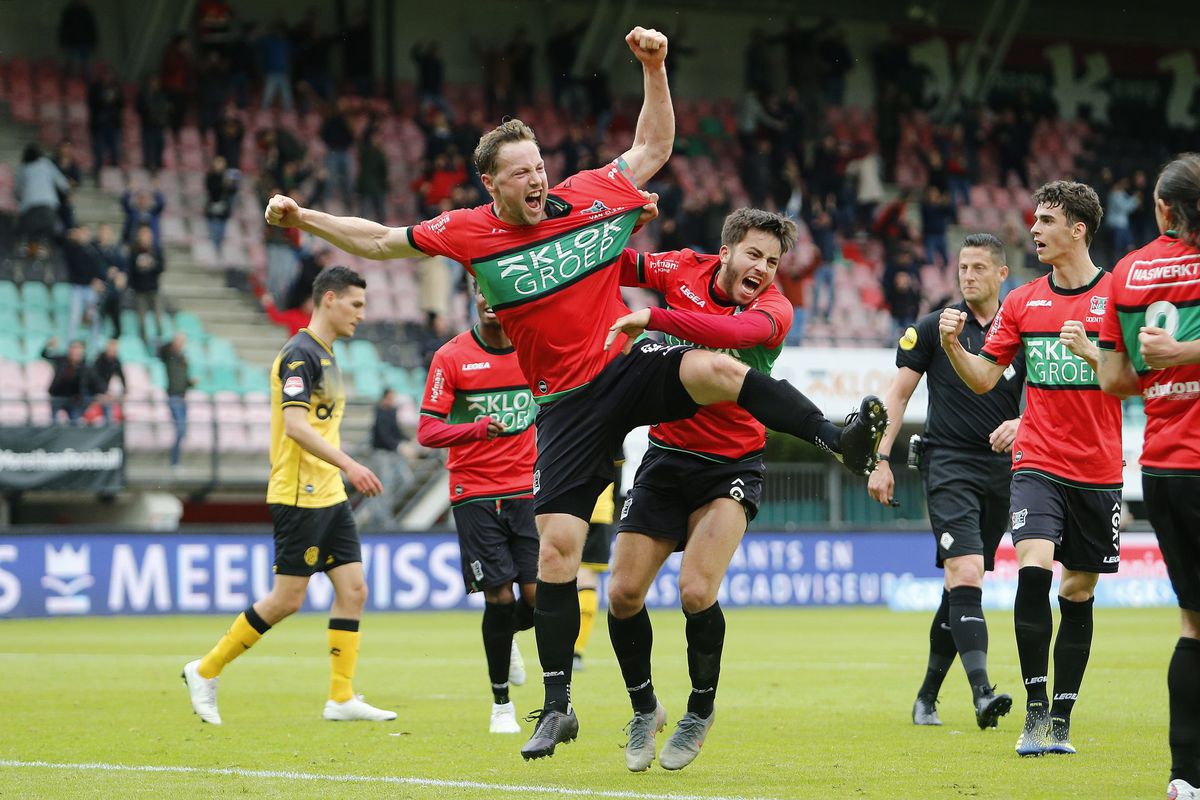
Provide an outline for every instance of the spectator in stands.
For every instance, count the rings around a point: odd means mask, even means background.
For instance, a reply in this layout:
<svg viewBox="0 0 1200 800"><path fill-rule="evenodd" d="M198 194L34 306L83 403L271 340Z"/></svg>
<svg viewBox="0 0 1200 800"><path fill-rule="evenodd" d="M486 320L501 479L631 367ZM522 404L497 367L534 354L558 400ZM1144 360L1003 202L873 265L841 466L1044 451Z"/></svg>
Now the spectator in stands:
<svg viewBox="0 0 1200 800"><path fill-rule="evenodd" d="M965 128L960 122L951 128L946 146L945 168L951 202L956 205L968 205L970 201L970 190L973 180L972 158L965 136Z"/></svg>
<svg viewBox="0 0 1200 800"><path fill-rule="evenodd" d="M207 137L210 131L215 131L221 119L223 110L229 96L230 82L230 70L224 56L218 50L210 50L202 56L197 75L197 125L202 137Z"/></svg>
<svg viewBox="0 0 1200 800"><path fill-rule="evenodd" d="M239 182L239 174L236 170L230 169L222 156L218 155L213 160L205 178L206 195L205 212L210 239L214 247L218 260L220 259L228 221L232 213Z"/></svg>
<svg viewBox="0 0 1200 800"><path fill-rule="evenodd" d="M274 298L286 298L289 289L297 277L298 266L296 252L299 246L299 230L294 228L283 228L266 224L264 220L263 234L267 260L266 291ZM266 199L285 191L281 184L270 186L262 184L268 190L259 194Z"/></svg>
<svg viewBox="0 0 1200 800"><path fill-rule="evenodd" d="M292 174L300 174L299 167L305 158L306 148L299 140L284 128L278 126L259 129L256 135L256 142L260 155L260 168L270 181L283 181L289 166L293 167Z"/></svg>
<svg viewBox="0 0 1200 800"><path fill-rule="evenodd" d="M313 310L313 304L311 296L307 297L298 308L288 309L279 308L270 294L264 292L260 299L264 311L273 324L279 325L287 329L290 335L294 335L302 328L307 326L311 319Z"/></svg>
<svg viewBox="0 0 1200 800"><path fill-rule="evenodd" d="M870 229L876 210L885 198L883 178L883 161L879 154L878 149L865 145L860 150L858 157L848 163L846 169L846 177L853 181L855 201L855 220L860 228Z"/></svg>
<svg viewBox="0 0 1200 800"><path fill-rule="evenodd" d="M353 170L351 150L355 142L355 137L347 116L347 102L343 97L335 104L331 103L327 107L327 113L320 127L319 136L327 150L325 164L328 177L332 188L347 209L351 207L352 189L351 174Z"/></svg>
<svg viewBox="0 0 1200 800"><path fill-rule="evenodd" d="M1154 206L1153 187L1147 179L1147 173L1143 168L1135 171L1131 179L1130 193L1139 200L1137 207L1130 215L1130 226L1134 241L1134 248L1143 246L1154 238L1157 230L1154 214Z"/></svg>
<svg viewBox="0 0 1200 800"><path fill-rule="evenodd" d="M358 169L356 187L358 198L358 215L385 224L387 220L388 162L382 148L382 134L377 129L365 131L359 142L358 151Z"/></svg>
<svg viewBox="0 0 1200 800"><path fill-rule="evenodd" d="M278 19L258 41L257 45L262 65L264 80L262 90L261 109L269 109L277 95L283 109L289 111L293 109L294 103L292 91L292 49L288 37L285 23Z"/></svg>
<svg viewBox="0 0 1200 800"><path fill-rule="evenodd" d="M137 109L141 123L141 131L143 166L153 174L162 169L166 130L170 123L171 102L167 94L163 89L160 76L151 74L144 82L137 99Z"/></svg>
<svg viewBox="0 0 1200 800"><path fill-rule="evenodd" d="M939 187L931 184L926 188L921 207L921 221L926 261L932 264L939 263L945 269L949 268L950 264L946 234L951 223L955 221L955 208L949 196Z"/></svg>
<svg viewBox="0 0 1200 800"><path fill-rule="evenodd" d="M70 185L66 178L37 144L30 144L24 149L21 166L14 184L15 197L18 202L18 229L26 243L27 251L31 256L48 254L48 242L58 237L63 229L60 217L61 195L69 193Z"/></svg>
<svg viewBox="0 0 1200 800"><path fill-rule="evenodd" d="M152 191L141 187L138 191L127 190L123 193L121 202L125 215L122 234L122 239L127 245L131 242L139 227L144 225L150 227L155 247L161 246L160 223L161 215L165 207L165 196L156 188Z"/></svg>
<svg viewBox="0 0 1200 800"><path fill-rule="evenodd" d="M88 366L85 360L85 346L83 341L72 340L64 354L55 354L59 344L58 337L52 337L43 349L41 356L52 364L54 371L48 391L51 407L52 421L58 424L60 415L65 414L69 423L73 425L79 421L89 402L88 393L91 387L91 380Z"/></svg>
<svg viewBox="0 0 1200 800"><path fill-rule="evenodd" d="M893 335L887 341L895 341L907 328L915 323L919 312L921 297L920 289L913 274L906 270L897 270L894 275L891 284L884 293L893 319Z"/></svg>
<svg viewBox="0 0 1200 800"><path fill-rule="evenodd" d="M1140 196L1130 191L1130 178L1123 177L1114 182L1105 205L1105 221L1112 238L1112 256L1106 267L1110 270L1116 261L1128 254L1135 246L1130 220L1131 215L1139 208Z"/></svg>
<svg viewBox="0 0 1200 800"><path fill-rule="evenodd" d="M442 207L452 196L454 188L461 185L467 181L467 172L465 164L455 149L436 156L428 173L414 181L416 191L420 198L421 210L425 216L434 216L442 210L450 210Z"/></svg>
<svg viewBox="0 0 1200 800"><path fill-rule="evenodd" d="M68 75L78 74L86 80L90 78L91 66L99 41L98 27L94 13L85 0L70 0L64 7L60 16L58 31L58 42L65 56Z"/></svg>
<svg viewBox="0 0 1200 800"><path fill-rule="evenodd" d="M312 297L313 287L316 277L333 261L333 252L329 247L319 246L314 249L302 252L296 277L285 294L279 298L280 307L288 310L302 307Z"/></svg>
<svg viewBox="0 0 1200 800"><path fill-rule="evenodd" d="M813 198L806 221L814 244L818 252L817 266L812 272L811 306L813 315L825 323L829 323L834 304L834 293L835 265L839 255L836 237L836 227L835 219L837 211L836 200L833 195L828 195L824 198Z"/></svg>
<svg viewBox="0 0 1200 800"><path fill-rule="evenodd" d="M110 226L106 224L99 224L96 229L94 245L104 277L104 284L99 303L99 314L102 321L107 318L111 324L114 338L120 339L122 332L121 313L125 294L128 284L128 266L125 255Z"/></svg>
<svg viewBox="0 0 1200 800"><path fill-rule="evenodd" d="M75 219L73 197L73 193L81 183L83 177L82 168L75 155L74 143L68 139L64 139L59 142L53 161L70 185L69 192L59 192L59 215L62 222L62 229L66 230L75 227Z"/></svg>
<svg viewBox="0 0 1200 800"><path fill-rule="evenodd" d="M120 145L122 122L123 97L120 84L108 68L103 66L97 68L97 78L88 86L89 130L92 142L93 160L93 173L98 186L100 173L108 158L112 166L120 166Z"/></svg>
<svg viewBox="0 0 1200 800"><path fill-rule="evenodd" d="M225 159L228 168L241 171L242 145L245 133L245 127L241 120L241 116L236 105L232 103L226 105L225 111L215 131L215 154Z"/></svg>
<svg viewBox="0 0 1200 800"><path fill-rule="evenodd" d="M165 262L161 249L155 241L150 225L142 224L136 230L134 240L129 249L129 284L134 293L136 314L138 318L140 334L148 349L152 346L152 341L147 332L146 315L152 310L154 314L156 335L161 339L163 332L161 306L159 294L160 278L165 269Z"/></svg>
<svg viewBox="0 0 1200 800"><path fill-rule="evenodd" d="M194 87L194 64L191 46L184 34L176 33L164 51L161 70L161 84L170 101L170 126L177 139L183 124Z"/></svg>
<svg viewBox="0 0 1200 800"><path fill-rule="evenodd" d="M163 344L157 351L164 364L166 373L168 404L175 430L175 436L170 455L170 465L175 466L179 465L182 443L186 435L187 425L187 411L186 392L195 385L195 380L191 377L188 359L185 352L186 338L185 333L177 331L171 341Z"/></svg>
<svg viewBox="0 0 1200 800"><path fill-rule="evenodd" d="M810 279L814 270L820 263L820 258L802 259L797 249L793 248L781 258L776 274L777 286L793 307L793 322L785 340L786 345L797 346L801 344L806 333L807 313Z"/></svg>
<svg viewBox="0 0 1200 800"><path fill-rule="evenodd" d="M414 479L405 451L411 438L402 430L397 417L396 393L392 388L386 388L376 406L371 438L373 469L383 487L383 493L365 500L358 510L357 518L360 524L372 524L386 527L393 524L397 503L401 495Z"/></svg>
<svg viewBox="0 0 1200 800"><path fill-rule="evenodd" d="M118 353L118 339L114 337L108 340L104 350L94 359L89 372L91 383L90 392L93 400L99 404L106 422L112 422L112 406L115 401L126 394L127 386L121 362ZM120 381L120 392L115 391L112 382L115 377Z"/></svg>
<svg viewBox="0 0 1200 800"><path fill-rule="evenodd" d="M74 341L81 324L87 324L91 330L88 346L97 346L100 336L100 317L98 307L100 296L104 290L103 269L96 249L92 246L90 232L81 226L72 229L68 232L63 244L64 260L71 289L67 330L67 340Z"/></svg>
<svg viewBox="0 0 1200 800"><path fill-rule="evenodd" d="M234 13L227 0L200 0L195 10L196 37L202 52L216 51L224 55L232 38Z"/></svg>

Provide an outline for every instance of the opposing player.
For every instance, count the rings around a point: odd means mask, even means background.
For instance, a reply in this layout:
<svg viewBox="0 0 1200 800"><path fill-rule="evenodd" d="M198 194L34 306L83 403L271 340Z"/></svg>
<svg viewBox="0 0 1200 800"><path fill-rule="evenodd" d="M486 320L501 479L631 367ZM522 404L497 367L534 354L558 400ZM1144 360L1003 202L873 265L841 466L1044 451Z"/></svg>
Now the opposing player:
<svg viewBox="0 0 1200 800"><path fill-rule="evenodd" d="M660 764L668 770L682 769L696 757L715 719L714 706L725 633L725 618L716 596L732 556L757 510L763 484L765 427L736 403L723 403L704 408L692 418L651 427L649 445L620 516L609 593L608 631L635 714L627 727L626 766L634 772L647 769L655 757L655 735L665 726L666 712L656 697L651 677L652 624L644 602L651 583L672 551L683 550L678 586L686 622L687 659L692 688L685 713L661 752ZM725 349L757 374L768 375L790 328L794 310L772 283L781 257L795 244L796 224L778 214L742 207L726 217L718 255L708 255L689 250L640 254L628 249L622 259L623 283L654 289L665 296L668 309L647 309L620 318L609 331L610 341L623 334L636 338L646 328L667 333L667 344L687 343Z"/></svg>
<svg viewBox="0 0 1200 800"><path fill-rule="evenodd" d="M865 398L858 414L842 429L829 422L815 405L786 382L773 381L729 357L683 346L638 343L628 355L602 346L610 322L628 312L619 295L616 261L647 204L637 186L654 176L669 158L674 138L674 120L664 66L668 41L657 31L635 28L625 39L643 67L645 97L631 149L607 166L573 175L551 190L533 132L519 120L510 120L482 137L473 158L493 202L476 208L451 211L412 227L391 228L356 218L341 218L302 208L288 197L273 196L264 214L270 224L299 227L357 255L383 260L435 253L456 259L472 272L515 347L520 366L540 407L536 422L539 448L534 487L540 542L535 628L546 693L543 708L530 716L539 722L522 753L527 759L552 755L556 745L576 738L579 726L570 701L573 648L580 627L576 577L591 510L602 488L611 481L611 463L627 431L637 426L692 416L702 405L735 401L770 428L793 435L837 455L852 472L865 475L874 465L875 446L884 426L884 409L877 397Z"/></svg>
<svg viewBox="0 0 1200 800"><path fill-rule="evenodd" d="M352 683L359 651L361 619L367 595L361 560L361 546L340 473L362 494L377 495L382 488L375 474L340 450L340 425L344 411L343 385L332 347L337 338L352 336L364 316L366 281L347 267L335 266L320 272L313 285L314 312L310 323L287 342L271 367L271 468L267 498L274 525L275 579L270 593L247 608L207 655L184 665L183 674L194 711L205 723L222 724L217 705L217 680L225 666L250 648L272 627L302 607L311 575L324 571L335 591L327 632L332 674L323 718L332 721L394 721L396 713L372 707L354 693Z"/></svg>
<svg viewBox="0 0 1200 800"><path fill-rule="evenodd" d="M1026 408L1012 449L1011 528L1020 567L1014 614L1017 646L1027 698L1026 720L1015 749L1022 756L1075 753L1069 737L1071 712L1078 697L1092 642L1094 589L1100 574L1117 572L1120 558L1119 534L1122 470L1120 402L1101 392L1095 371L1099 354L1095 342L1109 296L1111 276L1094 265L1087 251L1103 212L1093 189L1077 182L1055 181L1042 186L1032 197L1037 206L1031 232L1039 260L1052 266L1051 273L1012 291L1000 307L979 356L966 351L960 340L967 313L953 307L942 311L939 323L941 344L955 370L968 386L981 395L994 387L1022 348L1026 359ZM1046 693L1053 620L1048 596L1055 559L1064 566L1059 588L1060 626L1054 645L1055 676L1052 705Z"/></svg>
<svg viewBox="0 0 1200 800"><path fill-rule="evenodd" d="M868 480L868 494L885 506L893 503L895 479L889 463L910 397L926 375L929 396L920 466L935 543L937 565L944 570L944 592L930 629L930 651L925 679L918 692L912 715L914 725L941 725L935 706L942 682L956 655L960 655L971 688L977 725L986 730L1011 709L1012 699L1008 694L996 694L987 674L988 629L982 608L983 573L993 569L996 549L1007 528L1011 470L1008 456L1018 427L1020 402L1025 378L1024 357L1019 352L993 389L979 396L962 383L938 342L939 312L924 316L901 336L896 354L897 372L885 397L890 422L880 444L879 463ZM999 290L1008 273L1002 241L989 234L969 234L964 240L958 257L958 279L963 301L953 308L967 315L958 340L968 353L978 354L999 307Z"/></svg>
<svg viewBox="0 0 1200 800"><path fill-rule="evenodd" d="M508 337L477 288L474 295L480 323L446 343L435 354L428 374L417 438L426 447L449 447L449 487L451 507L459 538L464 584L468 593L483 592L485 601L482 624L482 637L493 697L490 727L491 733L520 733L515 710L509 696L509 684L523 685L526 672L513 633L532 627L538 544L533 507L532 478L536 453L533 420L536 408ZM520 598L513 592L513 583L519 586Z"/></svg>
<svg viewBox="0 0 1200 800"><path fill-rule="evenodd" d="M1200 630L1200 447L1196 438L1200 417L1200 287L1195 280L1200 273L1200 154L1190 153L1178 157L1162 170L1154 192L1155 215L1162 236L1123 258L1113 270L1113 290L1101 330L1100 382L1105 391L1123 397L1141 393L1145 402L1146 428L1141 460L1144 498L1181 611L1181 631L1168 670L1170 719L1169 736L1172 764L1167 796L1169 800L1195 800L1200 797Z"/></svg>

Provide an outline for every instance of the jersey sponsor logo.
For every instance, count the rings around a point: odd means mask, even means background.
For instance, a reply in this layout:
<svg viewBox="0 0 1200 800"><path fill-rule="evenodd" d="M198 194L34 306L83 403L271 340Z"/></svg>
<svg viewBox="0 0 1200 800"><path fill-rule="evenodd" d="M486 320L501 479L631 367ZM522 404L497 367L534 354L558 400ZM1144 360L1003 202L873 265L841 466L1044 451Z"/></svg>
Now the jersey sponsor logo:
<svg viewBox="0 0 1200 800"><path fill-rule="evenodd" d="M1011 518L1011 527L1014 531L1023 527L1026 523L1028 513L1028 509L1026 508L1012 513Z"/></svg>
<svg viewBox="0 0 1200 800"><path fill-rule="evenodd" d="M429 232L439 234L443 232L447 227L450 220L450 212L444 212L436 218L423 223Z"/></svg>
<svg viewBox="0 0 1200 800"><path fill-rule="evenodd" d="M474 371L486 369L490 369L491 367L490 361L466 363L462 365L462 371Z"/></svg>
<svg viewBox="0 0 1200 800"><path fill-rule="evenodd" d="M905 331L898 342L900 349L907 351L912 350L916 345L918 341L918 333L915 327L910 326Z"/></svg>
<svg viewBox="0 0 1200 800"><path fill-rule="evenodd" d="M1169 381L1156 383L1146 388L1143 394L1146 400L1160 399L1185 400L1193 400L1200 396L1200 381L1191 380L1189 381Z"/></svg>
<svg viewBox="0 0 1200 800"><path fill-rule="evenodd" d="M1048 299L1031 299L1026 303L1026 307L1044 307L1048 308L1053 306L1053 301Z"/></svg>
<svg viewBox="0 0 1200 800"><path fill-rule="evenodd" d="M506 433L518 432L527 429L533 420L535 406L531 393L525 389L497 392L480 392L463 395L467 417L473 422L489 417L503 424ZM459 414L452 414L456 419Z"/></svg>
<svg viewBox="0 0 1200 800"><path fill-rule="evenodd" d="M440 398L444 391L445 383L445 376L442 368L438 367L435 371L433 380L430 389L430 395L429 399L431 403L436 403Z"/></svg>
<svg viewBox="0 0 1200 800"><path fill-rule="evenodd" d="M287 363L287 370L294 370L300 366L305 363L304 360L295 360Z"/></svg>
<svg viewBox="0 0 1200 800"><path fill-rule="evenodd" d="M593 203L589 208L580 211L581 214L585 215L606 213L612 210L601 201L597 199Z"/></svg>
<svg viewBox="0 0 1200 800"><path fill-rule="evenodd" d="M1126 277L1126 288L1136 290L1186 285L1200 281L1200 261L1194 253L1179 257L1134 262Z"/></svg>
<svg viewBox="0 0 1200 800"><path fill-rule="evenodd" d="M698 296L685 285L681 285L680 289L682 294L698 306L702 308L706 307L706 301Z"/></svg>
<svg viewBox="0 0 1200 800"><path fill-rule="evenodd" d="M1094 370L1085 360L1075 354L1055 336L1028 337L1025 341L1027 375L1030 383L1062 387L1081 386L1093 386L1097 384L1097 378Z"/></svg>
<svg viewBox="0 0 1200 800"><path fill-rule="evenodd" d="M303 393L305 389L304 381L302 377L294 375L287 378L282 387L282 393L290 397L294 397Z"/></svg>

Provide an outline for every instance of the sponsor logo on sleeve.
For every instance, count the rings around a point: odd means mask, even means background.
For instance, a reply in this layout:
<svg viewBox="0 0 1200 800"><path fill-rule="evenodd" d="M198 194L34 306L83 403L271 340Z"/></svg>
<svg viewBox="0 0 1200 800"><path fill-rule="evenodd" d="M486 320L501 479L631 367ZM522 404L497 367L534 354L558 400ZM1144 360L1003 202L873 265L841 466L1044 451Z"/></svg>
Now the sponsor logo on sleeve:
<svg viewBox="0 0 1200 800"><path fill-rule="evenodd" d="M918 334L915 327L909 326L899 340L899 345L902 350L908 351L913 349L916 345L918 341Z"/></svg>
<svg viewBox="0 0 1200 800"><path fill-rule="evenodd" d="M305 386L303 378L299 376L291 376L286 379L282 389L283 394L292 397L302 394L305 390Z"/></svg>

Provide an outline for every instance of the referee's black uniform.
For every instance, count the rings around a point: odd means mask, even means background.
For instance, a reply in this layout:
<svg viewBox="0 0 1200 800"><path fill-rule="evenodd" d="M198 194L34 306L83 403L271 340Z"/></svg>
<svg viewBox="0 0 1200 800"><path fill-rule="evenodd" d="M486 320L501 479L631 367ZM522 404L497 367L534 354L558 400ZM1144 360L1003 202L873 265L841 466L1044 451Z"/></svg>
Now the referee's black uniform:
<svg viewBox="0 0 1200 800"><path fill-rule="evenodd" d="M898 345L896 364L927 376L929 399L921 467L931 525L937 541L937 566L942 567L945 558L974 554L983 555L987 571L993 569L995 550L1008 525L1010 472L1010 455L992 452L988 436L1003 422L1017 417L1025 378L1024 354L1018 355L992 390L979 396L960 379L939 343L939 311L924 316L904 333ZM968 353L979 354L987 333L964 301L954 307L968 314L959 340Z"/></svg>

